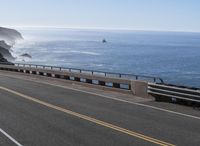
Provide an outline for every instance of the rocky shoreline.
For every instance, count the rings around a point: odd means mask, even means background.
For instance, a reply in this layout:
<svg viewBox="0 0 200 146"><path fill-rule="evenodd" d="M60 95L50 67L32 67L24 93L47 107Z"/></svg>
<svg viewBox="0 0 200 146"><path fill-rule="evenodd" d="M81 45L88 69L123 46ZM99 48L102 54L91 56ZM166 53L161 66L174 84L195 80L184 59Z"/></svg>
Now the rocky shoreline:
<svg viewBox="0 0 200 146"><path fill-rule="evenodd" d="M2 27L0 27L0 63L5 64L14 64L10 62L14 60L14 58L11 53L12 52L10 52L13 45L15 45L16 41L19 40L23 39L22 35L16 30L15 29L11 29Z"/></svg>

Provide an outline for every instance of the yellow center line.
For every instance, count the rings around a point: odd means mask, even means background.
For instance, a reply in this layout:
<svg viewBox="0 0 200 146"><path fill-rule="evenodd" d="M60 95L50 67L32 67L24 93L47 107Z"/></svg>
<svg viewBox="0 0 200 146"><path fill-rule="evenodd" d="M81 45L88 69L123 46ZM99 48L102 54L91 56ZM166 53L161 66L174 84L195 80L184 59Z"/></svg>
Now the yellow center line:
<svg viewBox="0 0 200 146"><path fill-rule="evenodd" d="M4 87L0 86L0 89L11 93L21 97L25 99L29 100L42 105L59 111L76 117L89 121L98 125L100 125L117 131L128 135L134 137L136 137L143 140L156 144L162 146L176 146L174 145L160 140L147 136L144 135L127 129L111 124L107 122L102 121L88 116L75 112L72 111L55 105L45 102L35 98L18 92Z"/></svg>

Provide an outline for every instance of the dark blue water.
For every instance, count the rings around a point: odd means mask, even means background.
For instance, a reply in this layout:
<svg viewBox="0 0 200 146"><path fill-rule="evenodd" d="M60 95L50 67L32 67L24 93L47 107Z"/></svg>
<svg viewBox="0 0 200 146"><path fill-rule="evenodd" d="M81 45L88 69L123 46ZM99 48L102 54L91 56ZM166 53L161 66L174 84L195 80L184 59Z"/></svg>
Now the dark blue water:
<svg viewBox="0 0 200 146"><path fill-rule="evenodd" d="M148 75L158 76L164 79L165 82L169 83L200 87L200 33L163 32L126 31L79 30L77 29L38 29L20 30L25 40L17 45L13 50L14 50L13 54L18 57L17 62L22 62L40 64L53 65L86 69L126 73L130 73ZM18 56L23 53L28 53L33 57L30 59L20 57ZM107 43L102 43L103 38L107 39Z"/></svg>

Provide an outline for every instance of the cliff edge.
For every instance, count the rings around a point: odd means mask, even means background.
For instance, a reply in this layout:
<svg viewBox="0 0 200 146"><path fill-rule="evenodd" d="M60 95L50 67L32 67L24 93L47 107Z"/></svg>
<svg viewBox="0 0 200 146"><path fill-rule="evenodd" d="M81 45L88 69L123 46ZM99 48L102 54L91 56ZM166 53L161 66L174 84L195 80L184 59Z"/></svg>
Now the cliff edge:
<svg viewBox="0 0 200 146"><path fill-rule="evenodd" d="M12 46L13 45L14 45L17 40L19 40L23 39L22 35L17 30L13 29L6 28L2 27L0 27L0 40L4 40L7 44Z"/></svg>
<svg viewBox="0 0 200 146"><path fill-rule="evenodd" d="M11 47L15 44L17 40L19 40L23 39L22 35L16 30L7 28L0 27L0 55L1 53L0 58L0 64L1 62L5 63L6 62L11 63L6 60L12 61L10 60L14 60L14 58L10 52Z"/></svg>

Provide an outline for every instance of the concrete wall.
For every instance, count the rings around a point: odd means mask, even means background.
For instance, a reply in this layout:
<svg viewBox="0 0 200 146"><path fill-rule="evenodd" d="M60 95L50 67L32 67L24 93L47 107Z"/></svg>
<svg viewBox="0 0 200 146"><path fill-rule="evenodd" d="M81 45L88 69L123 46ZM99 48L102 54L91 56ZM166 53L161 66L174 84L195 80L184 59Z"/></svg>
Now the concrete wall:
<svg viewBox="0 0 200 146"><path fill-rule="evenodd" d="M23 67L7 65L0 65L0 70L4 70L18 72L29 74L33 74L38 75L49 77L58 78L66 80L71 81L88 86L92 86L96 88L100 88L102 89L107 88L105 89L110 89L113 91L117 91L125 93L131 93L136 96L141 97L147 98L148 96L148 91L147 93L148 87L148 82L135 80L126 79L110 77L101 76L84 73L71 72L67 71L54 70L38 68L28 67ZM126 88L123 87L126 86Z"/></svg>
<svg viewBox="0 0 200 146"><path fill-rule="evenodd" d="M139 97L148 98L149 96L147 90L148 92L148 82L144 81L132 80L131 83L131 90L133 94L134 95Z"/></svg>

